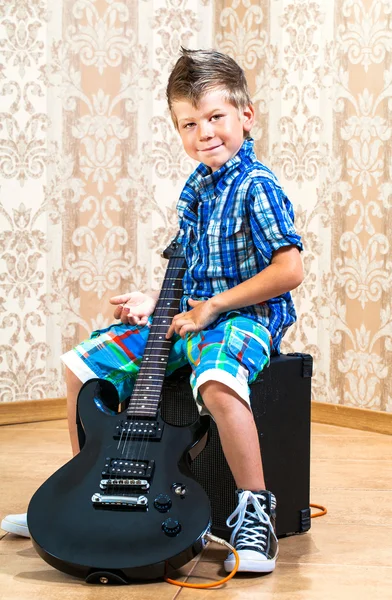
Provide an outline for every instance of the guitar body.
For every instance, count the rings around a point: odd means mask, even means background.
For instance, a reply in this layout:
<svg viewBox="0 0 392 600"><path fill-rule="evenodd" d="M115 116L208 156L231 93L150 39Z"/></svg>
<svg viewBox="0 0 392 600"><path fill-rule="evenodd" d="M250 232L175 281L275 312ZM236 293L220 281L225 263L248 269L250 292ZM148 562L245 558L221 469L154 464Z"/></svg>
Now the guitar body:
<svg viewBox="0 0 392 600"><path fill-rule="evenodd" d="M190 427L169 426L158 417L155 437L139 431L118 437L124 420L124 414L109 415L102 411L103 392L111 388L113 394L117 395L115 388L106 382L96 379L84 384L78 399L80 417L86 436L86 442L80 453L48 479L37 491L31 500L28 510L28 525L34 546L41 557L57 569L92 582L102 582L102 577L113 583L127 583L134 578L151 579L164 576L166 566L178 568L193 558L203 547L203 536L210 526L210 502L204 490L192 477L189 468L189 453L207 433L209 418L202 418ZM137 418L127 429L140 430L139 424L154 422ZM139 500L139 505L125 504L133 499Z"/></svg>

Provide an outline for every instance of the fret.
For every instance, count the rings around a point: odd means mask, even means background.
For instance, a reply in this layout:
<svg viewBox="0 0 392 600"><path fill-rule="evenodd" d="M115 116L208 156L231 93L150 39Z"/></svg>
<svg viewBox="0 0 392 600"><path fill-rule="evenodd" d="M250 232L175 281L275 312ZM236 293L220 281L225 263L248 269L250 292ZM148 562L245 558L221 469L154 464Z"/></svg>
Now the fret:
<svg viewBox="0 0 392 600"><path fill-rule="evenodd" d="M172 265L168 265L166 272L168 271L177 270L186 270L186 267L181 264L177 266Z"/></svg>
<svg viewBox="0 0 392 600"><path fill-rule="evenodd" d="M165 356L160 355L160 358L153 356L152 357L148 356L144 358L139 370L139 372L140 372L147 369L152 370L157 369L161 370L162 369L166 369L166 363L169 355L169 353ZM161 364L161 363L165 363L165 364Z"/></svg>
<svg viewBox="0 0 392 600"><path fill-rule="evenodd" d="M148 400L154 400L155 402L155 397L158 391L160 394L160 390L150 390L146 391L145 389L137 389L139 390L134 390L134 395L139 397L139 398Z"/></svg>
<svg viewBox="0 0 392 600"><path fill-rule="evenodd" d="M142 385L142 387L139 386L136 390L134 387L134 394L140 395L138 396L146 399L151 398L151 399L156 397L157 393L161 393L159 389L145 389Z"/></svg>
<svg viewBox="0 0 392 600"><path fill-rule="evenodd" d="M149 347L149 352L144 351L144 355L147 359L150 356L168 356L169 352L170 352L170 348L167 346L164 348L156 348L152 345L150 349ZM153 351L156 350L156 352Z"/></svg>
<svg viewBox="0 0 392 600"><path fill-rule="evenodd" d="M154 371L156 371L159 376L160 372L165 373L167 365L166 364L161 364L158 362L153 362L148 361L149 364L143 364L140 368L139 373L151 375L154 375Z"/></svg>
<svg viewBox="0 0 392 600"><path fill-rule="evenodd" d="M160 386L157 386L157 390L156 388L152 389L150 387L147 391L144 387L140 387L136 389L134 388L133 394L141 396L142 395L149 395L152 397L156 397L156 395L161 393Z"/></svg>
<svg viewBox="0 0 392 600"><path fill-rule="evenodd" d="M160 389L156 389L154 390L148 390L147 392L148 394L147 399L148 397L151 401L155 402L160 399L161 391ZM146 394L145 390L142 389L134 390L132 398L135 398L135 400L141 400L145 399Z"/></svg>
<svg viewBox="0 0 392 600"><path fill-rule="evenodd" d="M156 370L161 371L166 370L166 365L161 365L159 362L154 364L154 362L152 361L147 361L147 363L142 363L142 364L139 370L139 373L148 374L151 376L154 375L154 370Z"/></svg>
<svg viewBox="0 0 392 600"><path fill-rule="evenodd" d="M160 364L167 360L168 356L158 355L158 357L154 356L146 356L140 368L141 370L143 367L152 369L154 368L158 368L159 369L164 367L166 365Z"/></svg>
<svg viewBox="0 0 392 600"><path fill-rule="evenodd" d="M168 315L154 315L154 322L157 319L168 319ZM162 321L163 324L166 321ZM151 328L152 330L152 327Z"/></svg>
<svg viewBox="0 0 392 600"><path fill-rule="evenodd" d="M149 385L144 386L143 384L138 384L136 383L133 389L135 390L139 387L143 386L143 389L150 389L150 387L160 387L160 385L158 382L157 384L149 382L144 382Z"/></svg>
<svg viewBox="0 0 392 600"><path fill-rule="evenodd" d="M148 405L148 404L156 406L156 399L154 399L142 398L140 397L135 399L135 403L133 404L140 406Z"/></svg>

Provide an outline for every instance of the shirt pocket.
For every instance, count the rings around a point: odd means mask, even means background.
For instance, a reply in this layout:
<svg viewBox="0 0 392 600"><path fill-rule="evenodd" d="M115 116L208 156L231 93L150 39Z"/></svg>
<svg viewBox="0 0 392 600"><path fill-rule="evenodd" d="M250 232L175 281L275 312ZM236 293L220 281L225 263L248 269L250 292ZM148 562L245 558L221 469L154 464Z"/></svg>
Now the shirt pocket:
<svg viewBox="0 0 392 600"><path fill-rule="evenodd" d="M223 276L234 277L239 270L242 263L247 257L247 236L242 217L233 217L220 220L214 219L210 220L207 229L207 233L209 257L209 261L207 274L212 277Z"/></svg>

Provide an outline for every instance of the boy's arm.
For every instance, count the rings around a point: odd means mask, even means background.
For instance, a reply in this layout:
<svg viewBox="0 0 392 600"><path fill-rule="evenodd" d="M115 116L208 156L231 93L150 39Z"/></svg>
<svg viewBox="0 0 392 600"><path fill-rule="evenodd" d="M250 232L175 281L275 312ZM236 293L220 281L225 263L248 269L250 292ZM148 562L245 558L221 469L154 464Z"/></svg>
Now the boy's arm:
<svg viewBox="0 0 392 600"><path fill-rule="evenodd" d="M299 250L296 246L291 245L282 247L273 253L271 263L262 271L248 280L205 301L201 302L190 300L189 304L193 309L186 313L182 313L174 317L166 337L170 337L175 332L184 337L186 333L193 331L198 332L216 320L221 313L264 302L296 288L303 281L303 274L302 263Z"/></svg>
<svg viewBox="0 0 392 600"><path fill-rule="evenodd" d="M208 301L221 313L252 305L261 303L294 289L299 286L303 279L303 273L302 262L298 248L295 246L283 246L273 253L270 265L253 277L229 290L215 296Z"/></svg>

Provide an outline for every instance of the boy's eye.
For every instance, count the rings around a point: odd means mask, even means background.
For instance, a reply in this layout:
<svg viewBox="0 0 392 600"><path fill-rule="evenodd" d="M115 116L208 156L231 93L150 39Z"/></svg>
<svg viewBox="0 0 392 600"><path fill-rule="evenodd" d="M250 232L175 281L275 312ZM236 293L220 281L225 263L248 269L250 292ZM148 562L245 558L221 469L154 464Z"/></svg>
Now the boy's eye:
<svg viewBox="0 0 392 600"><path fill-rule="evenodd" d="M193 127L194 125L195 127L195 123L191 122L187 123L182 127L185 129L189 129Z"/></svg>
<svg viewBox="0 0 392 600"><path fill-rule="evenodd" d="M218 120L224 116L221 114L215 114L217 115L213 115L211 118L211 120Z"/></svg>

